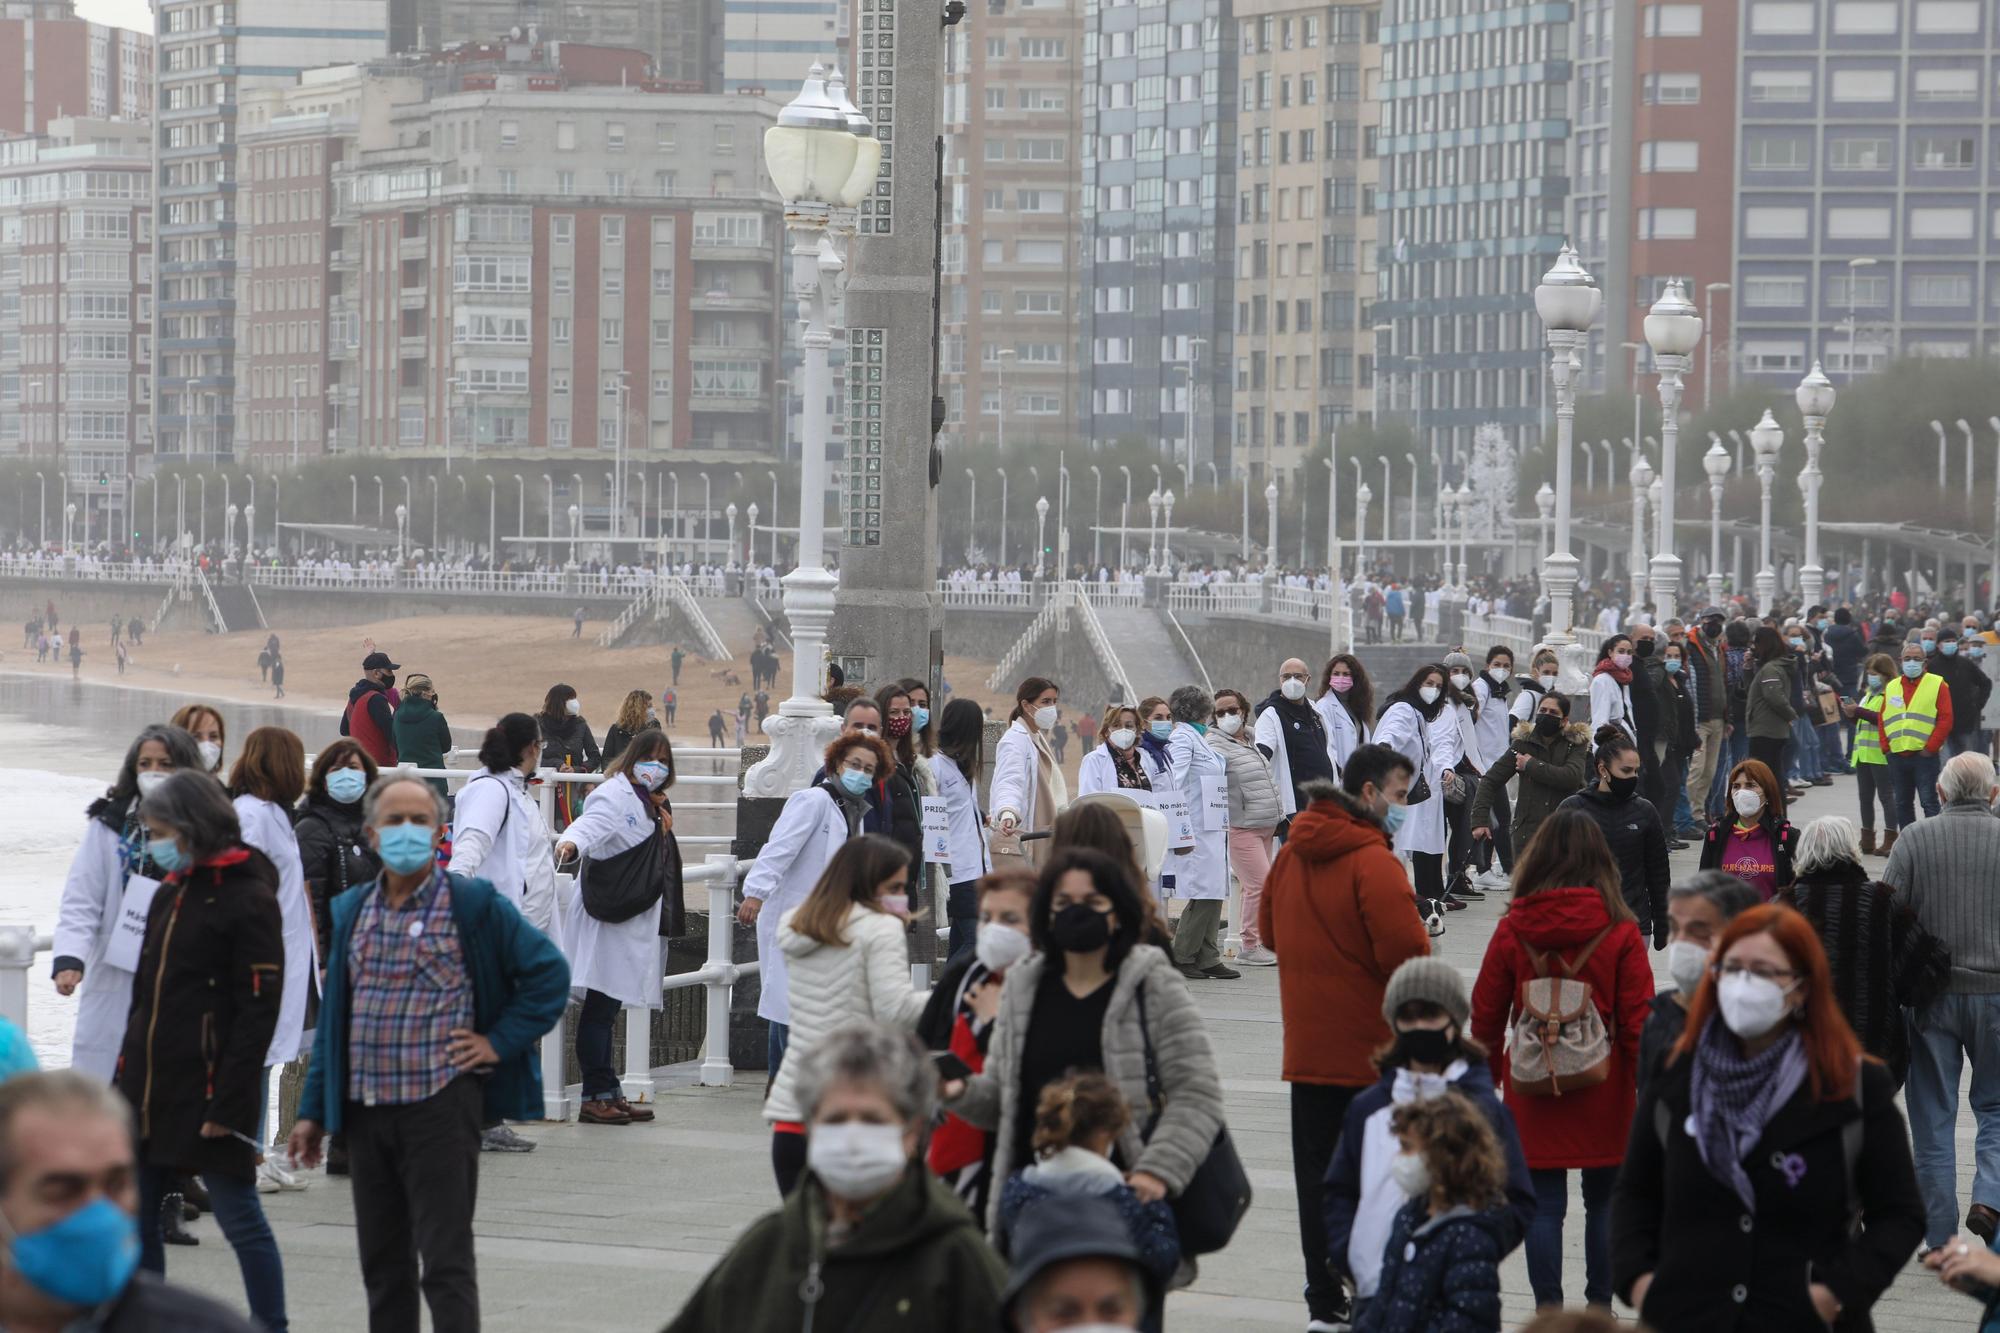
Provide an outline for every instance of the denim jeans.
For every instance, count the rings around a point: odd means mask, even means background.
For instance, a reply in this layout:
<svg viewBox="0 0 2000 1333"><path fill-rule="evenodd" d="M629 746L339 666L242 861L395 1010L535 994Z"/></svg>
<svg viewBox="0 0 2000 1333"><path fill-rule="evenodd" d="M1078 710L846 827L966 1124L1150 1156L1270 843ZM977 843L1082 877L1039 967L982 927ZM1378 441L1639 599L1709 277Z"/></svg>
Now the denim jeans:
<svg viewBox="0 0 2000 1333"><path fill-rule="evenodd" d="M1694 823L1694 815L1686 793L1686 784L1689 760L1684 757L1671 763L1665 776L1669 791L1673 797L1672 816L1669 829L1670 833L1691 830Z"/></svg>
<svg viewBox="0 0 2000 1333"><path fill-rule="evenodd" d="M1734 732L1723 739L1718 760L1705 803L1706 811L1711 818L1720 817L1726 814L1727 798L1727 775L1734 767L1748 757L1749 738L1745 729L1739 725Z"/></svg>
<svg viewBox="0 0 2000 1333"><path fill-rule="evenodd" d="M1817 725L1815 729L1818 735L1822 772L1850 772L1846 749L1842 742L1840 723Z"/></svg>
<svg viewBox="0 0 2000 1333"><path fill-rule="evenodd" d="M789 1037L789 1024L770 1022L768 1026L767 1053L767 1070L770 1077L775 1078L784 1057Z"/></svg>
<svg viewBox="0 0 2000 1333"><path fill-rule="evenodd" d="M976 879L949 884L947 894L947 917L949 929L946 966L974 948L976 942L978 919L978 896L975 890Z"/></svg>
<svg viewBox="0 0 2000 1333"><path fill-rule="evenodd" d="M283 1268L278 1247L260 1203L254 1181L203 1173L201 1180L210 1197L214 1218L236 1254L251 1315L269 1333L286 1333L288 1326ZM162 1200L169 1192L177 1192L179 1173L160 1167L142 1166L139 1173L140 1195L141 1268L164 1277L166 1269L160 1222Z"/></svg>
<svg viewBox="0 0 2000 1333"><path fill-rule="evenodd" d="M1882 812L1884 832L1900 829L1893 801L1893 784L1888 766L1884 764L1857 762L1853 769L1858 794L1861 829L1872 834L1875 828L1874 809L1878 803Z"/></svg>
<svg viewBox="0 0 2000 1333"><path fill-rule="evenodd" d="M1789 755L1791 771L1790 776L1805 781L1816 779L1821 775L1817 729L1802 715L1793 721L1791 730L1793 745Z"/></svg>
<svg viewBox="0 0 2000 1333"><path fill-rule="evenodd" d="M1533 1169L1530 1173L1537 1199L1536 1212L1526 1238L1526 1254L1532 1291L1537 1308L1563 1305L1563 1228L1569 1195L1566 1169ZM1585 1206L1584 1245L1586 1263L1585 1302L1608 1305L1612 1298L1609 1234L1612 1190L1618 1173L1618 1166L1580 1168L1582 1194Z"/></svg>
<svg viewBox="0 0 2000 1333"><path fill-rule="evenodd" d="M614 1026L623 1007L617 999L595 990L586 990L575 1032L575 1049L582 1077L582 1096L584 1100L611 1100L621 1095L621 1086L613 1055Z"/></svg>
<svg viewBox="0 0 2000 1333"><path fill-rule="evenodd" d="M1916 1174L1926 1213L1925 1244L1938 1246L1953 1237L1959 1228L1955 1142L1961 1072L1964 1064L1971 1063L1970 1105L1975 1117L1974 1172L1971 1201L2000 1209L2000 994L1950 994L1942 996L1910 1021L1911 1064L1905 1088Z"/></svg>
<svg viewBox="0 0 2000 1333"><path fill-rule="evenodd" d="M1895 790L1897 828L1907 828L1916 822L1916 805L1920 799L1926 817L1936 816L1939 811L1939 799L1936 791L1941 765L1940 755L1921 751L1890 753L1889 766Z"/></svg>

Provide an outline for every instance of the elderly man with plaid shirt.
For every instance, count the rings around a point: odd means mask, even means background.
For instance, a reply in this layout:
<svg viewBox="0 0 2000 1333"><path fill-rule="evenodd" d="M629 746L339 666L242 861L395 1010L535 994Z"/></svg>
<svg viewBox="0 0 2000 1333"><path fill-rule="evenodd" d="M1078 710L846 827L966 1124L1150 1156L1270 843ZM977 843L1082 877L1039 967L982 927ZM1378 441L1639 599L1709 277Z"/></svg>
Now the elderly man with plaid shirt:
<svg viewBox="0 0 2000 1333"><path fill-rule="evenodd" d="M444 818L443 800L422 780L389 774L364 797L363 822L385 868L378 880L351 888L334 901L323 998L312 1060L290 1145L294 1158L309 1167L318 1161L323 1133L345 1134L371 1333L418 1333L420 1287L438 1333L477 1333L479 1308L472 1228L482 1123L540 1117L544 1104L533 1044L563 1016L570 974L562 953L486 881L445 873L435 861Z"/></svg>

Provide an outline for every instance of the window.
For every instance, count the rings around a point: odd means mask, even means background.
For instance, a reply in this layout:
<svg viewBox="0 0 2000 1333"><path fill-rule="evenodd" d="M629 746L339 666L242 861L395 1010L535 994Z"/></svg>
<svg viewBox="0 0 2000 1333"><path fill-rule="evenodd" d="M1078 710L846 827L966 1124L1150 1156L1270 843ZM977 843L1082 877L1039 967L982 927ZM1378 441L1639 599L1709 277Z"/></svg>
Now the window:
<svg viewBox="0 0 2000 1333"><path fill-rule="evenodd" d="M1064 262L1064 243L1059 240L1043 240L1023 239L1016 242L1016 261L1022 264L1059 265Z"/></svg>
<svg viewBox="0 0 2000 1333"><path fill-rule="evenodd" d="M1804 346L1802 342L1783 340L1747 340L1742 347L1747 370L1759 373L1802 372L1804 368Z"/></svg>
<svg viewBox="0 0 2000 1333"><path fill-rule="evenodd" d="M697 212L693 224L693 243L698 246L716 246L758 248L763 245L763 215L755 213L721 213Z"/></svg>
<svg viewBox="0 0 2000 1333"><path fill-rule="evenodd" d="M1919 0L1915 7L1914 30L1918 35L1976 34L1980 31L1982 6L1978 0Z"/></svg>
<svg viewBox="0 0 2000 1333"><path fill-rule="evenodd" d="M690 369L693 381L692 392L698 396L715 396L731 398L755 398L762 392L764 365L757 361L695 361Z"/></svg>
<svg viewBox="0 0 2000 1333"><path fill-rule="evenodd" d="M551 267L551 290L554 295L568 295L572 292L573 282L573 270L567 266Z"/></svg>
<svg viewBox="0 0 2000 1333"><path fill-rule="evenodd" d="M1060 139L1024 138L1018 141L1018 156L1020 161L1047 162L1059 162L1065 159L1067 142Z"/></svg>
<svg viewBox="0 0 2000 1333"><path fill-rule="evenodd" d="M1968 275L1932 274L1918 274L1911 277L1909 283L1909 303L1913 306L1938 307L1968 307L1972 301L1972 278Z"/></svg>
<svg viewBox="0 0 2000 1333"><path fill-rule="evenodd" d="M1638 210L1638 234L1641 240L1694 239L1696 232L1696 210L1692 208L1647 208Z"/></svg>
<svg viewBox="0 0 2000 1333"><path fill-rule="evenodd" d="M1751 71L1749 79L1749 100L1753 103L1810 103L1813 97L1813 75L1811 69L1761 69Z"/></svg>
<svg viewBox="0 0 2000 1333"><path fill-rule="evenodd" d="M567 344L571 342L571 320L567 317L552 317L550 321L551 342L555 344Z"/></svg>
<svg viewBox="0 0 2000 1333"><path fill-rule="evenodd" d="M1055 291L1016 291L1015 296L1015 313L1030 314L1062 315L1063 311L1063 294Z"/></svg>
<svg viewBox="0 0 2000 1333"><path fill-rule="evenodd" d="M1836 138L1828 143L1827 164L1829 171L1879 171L1891 169L1895 160L1891 141L1885 138Z"/></svg>
<svg viewBox="0 0 2000 1333"><path fill-rule="evenodd" d="M1908 214L1908 238L1912 240L1972 240L1974 231L1974 215L1971 207L1913 207Z"/></svg>
<svg viewBox="0 0 2000 1333"><path fill-rule="evenodd" d="M605 146L608 151L621 152L626 148L626 125L622 122L612 121L605 124Z"/></svg>
<svg viewBox="0 0 2000 1333"><path fill-rule="evenodd" d="M1066 109L1067 95L1063 90L1051 88L1021 88L1018 94L1018 104L1021 110L1059 112Z"/></svg>
<svg viewBox="0 0 2000 1333"><path fill-rule="evenodd" d="M1893 102L1896 96L1896 71L1892 68L1862 68L1858 69L1835 69L1831 79L1831 97L1834 102Z"/></svg>
<svg viewBox="0 0 2000 1333"><path fill-rule="evenodd" d="M1888 239L1892 231L1891 209L1884 207L1860 206L1834 206L1827 209L1825 235L1830 240L1865 240Z"/></svg>
<svg viewBox="0 0 2000 1333"><path fill-rule="evenodd" d="M1913 95L1916 102L1952 102L1974 100L1978 95L1979 70L1975 68L1918 68L1913 75Z"/></svg>
<svg viewBox="0 0 2000 1333"><path fill-rule="evenodd" d="M499 122L498 139L499 147L506 149L516 148L519 143L520 126L517 120L503 120Z"/></svg>
<svg viewBox="0 0 2000 1333"><path fill-rule="evenodd" d="M1829 273L1824 284L1824 300L1830 306L1882 307L1887 305L1890 291L1888 277L1881 275L1857 274L1850 272Z"/></svg>
<svg viewBox="0 0 2000 1333"><path fill-rule="evenodd" d="M1852 36L1873 35L1893 35L1898 32L1899 4L1894 0L1836 0L1833 9L1833 30L1836 35Z"/></svg>
<svg viewBox="0 0 2000 1333"><path fill-rule="evenodd" d="M556 174L557 180L557 193L566 197L573 197L576 193L575 172L571 170L558 170Z"/></svg>
<svg viewBox="0 0 2000 1333"><path fill-rule="evenodd" d="M1751 7L1750 33L1757 36L1811 36L1815 30L1815 5L1804 0L1755 0Z"/></svg>
<svg viewBox="0 0 2000 1333"><path fill-rule="evenodd" d="M528 255L489 255L461 254L454 259L454 289L463 292L495 292L524 293L530 290L531 274L531 261Z"/></svg>
<svg viewBox="0 0 2000 1333"><path fill-rule="evenodd" d="M551 238L553 243L565 245L572 244L574 237L574 215L557 214L551 216Z"/></svg>
<svg viewBox="0 0 2000 1333"><path fill-rule="evenodd" d="M622 245L624 238L624 230L625 218L621 215L609 215L600 219L602 243L606 245Z"/></svg>
<svg viewBox="0 0 2000 1333"><path fill-rule="evenodd" d="M1700 102L1701 78L1700 73L1660 73L1645 75L1643 82L1643 97L1646 104L1669 105L1692 105Z"/></svg>
<svg viewBox="0 0 2000 1333"><path fill-rule="evenodd" d="M1804 275L1754 275L1745 278L1744 305L1758 307L1803 307L1806 303L1806 279Z"/></svg>
<svg viewBox="0 0 2000 1333"><path fill-rule="evenodd" d="M1810 153L1807 140L1795 137L1757 137L1748 139L1746 146L1747 167L1752 170L1769 171L1793 171L1810 169Z"/></svg>
<svg viewBox="0 0 2000 1333"><path fill-rule="evenodd" d="M1941 135L1917 135L1912 142L1912 167L1929 169L1964 170L1972 168L1976 160L1976 140L1972 137L1945 134Z"/></svg>
<svg viewBox="0 0 2000 1333"><path fill-rule="evenodd" d="M1698 143L1694 141L1646 141L1641 144L1640 167L1642 172L1682 173L1698 171L1699 162Z"/></svg>
<svg viewBox="0 0 2000 1333"><path fill-rule="evenodd" d="M655 267L652 271L651 289L655 295L671 295L674 289L673 274L672 269L665 267Z"/></svg>
<svg viewBox="0 0 2000 1333"><path fill-rule="evenodd" d="M735 152L734 126L730 124L716 124L713 129L713 149L717 154L730 155Z"/></svg>
<svg viewBox="0 0 2000 1333"><path fill-rule="evenodd" d="M607 318L600 320L600 339L602 343L609 344L622 343L623 319Z"/></svg>
<svg viewBox="0 0 2000 1333"><path fill-rule="evenodd" d="M1804 206L1751 206L1744 211L1744 234L1746 238L1756 240L1782 240L1805 239L1809 233L1809 212Z"/></svg>
<svg viewBox="0 0 2000 1333"><path fill-rule="evenodd" d="M1699 4L1685 3L1664 3L1647 6L1644 10L1644 34L1649 37L1698 37L1702 31L1702 8Z"/></svg>
<svg viewBox="0 0 2000 1333"><path fill-rule="evenodd" d="M600 273L602 294L608 298L622 297L624 291L623 270L619 268L605 268Z"/></svg>
<svg viewBox="0 0 2000 1333"><path fill-rule="evenodd" d="M1042 38L1022 38L1020 44L1020 58L1025 61L1060 61L1066 59L1066 41L1062 39Z"/></svg>
<svg viewBox="0 0 2000 1333"><path fill-rule="evenodd" d="M484 344L526 344L530 341L528 316L521 314L488 312L460 309L455 317L455 338L462 342Z"/></svg>
<svg viewBox="0 0 2000 1333"><path fill-rule="evenodd" d="M549 421L549 443L551 448L568 448L570 444L570 420L565 417L551 417Z"/></svg>
<svg viewBox="0 0 2000 1333"><path fill-rule="evenodd" d="M555 147L558 152L570 152L575 150L577 142L575 123L570 121L559 121L556 126Z"/></svg>
<svg viewBox="0 0 2000 1333"><path fill-rule="evenodd" d="M483 242L525 244L531 240L532 210L526 207L502 206L471 206L458 209L455 220L455 239L461 242L479 243Z"/></svg>

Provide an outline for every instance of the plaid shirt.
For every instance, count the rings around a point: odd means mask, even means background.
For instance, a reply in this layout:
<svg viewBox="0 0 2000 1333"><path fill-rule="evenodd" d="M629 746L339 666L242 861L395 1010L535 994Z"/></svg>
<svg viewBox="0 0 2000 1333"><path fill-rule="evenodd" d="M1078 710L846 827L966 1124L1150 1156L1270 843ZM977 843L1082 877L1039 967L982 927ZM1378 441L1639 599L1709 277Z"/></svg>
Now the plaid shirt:
<svg viewBox="0 0 2000 1333"><path fill-rule="evenodd" d="M456 1075L447 1051L451 1029L472 1027L473 995L451 910L451 888L445 873L435 869L430 879L398 909L386 903L379 880L362 904L350 943L350 1009L348 1099L366 1105L398 1105L422 1101L442 1090Z"/></svg>

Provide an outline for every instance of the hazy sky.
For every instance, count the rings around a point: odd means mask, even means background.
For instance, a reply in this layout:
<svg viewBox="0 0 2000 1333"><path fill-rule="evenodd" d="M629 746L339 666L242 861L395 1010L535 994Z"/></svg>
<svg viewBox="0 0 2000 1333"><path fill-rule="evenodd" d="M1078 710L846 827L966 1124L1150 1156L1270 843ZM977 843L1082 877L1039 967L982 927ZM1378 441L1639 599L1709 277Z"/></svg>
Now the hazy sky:
<svg viewBox="0 0 2000 1333"><path fill-rule="evenodd" d="M150 32L154 29L150 0L78 0L77 8L79 16L89 20Z"/></svg>

